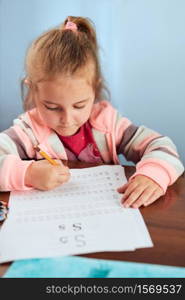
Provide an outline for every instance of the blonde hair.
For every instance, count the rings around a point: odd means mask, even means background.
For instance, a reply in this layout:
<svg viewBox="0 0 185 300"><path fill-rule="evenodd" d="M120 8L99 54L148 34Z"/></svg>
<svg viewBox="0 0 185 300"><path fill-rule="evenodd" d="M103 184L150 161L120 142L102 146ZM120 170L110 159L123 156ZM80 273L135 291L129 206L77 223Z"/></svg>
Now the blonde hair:
<svg viewBox="0 0 185 300"><path fill-rule="evenodd" d="M41 81L53 79L59 75L68 74L72 75L79 70L87 67L88 63L93 63L93 73L92 83L95 93L95 101L100 101L104 96L105 90L109 95L109 92L105 85L100 66L98 54L98 46L96 37L96 33L91 20L87 18L69 16L62 25L57 28L52 29L44 33L33 42L27 53L25 61L26 76L21 80L21 87L24 109L27 110L34 107L33 94L33 89L36 88L36 84ZM75 24L76 30L65 28L67 22L72 22ZM25 86L25 82L27 87L26 96L24 90Z"/></svg>

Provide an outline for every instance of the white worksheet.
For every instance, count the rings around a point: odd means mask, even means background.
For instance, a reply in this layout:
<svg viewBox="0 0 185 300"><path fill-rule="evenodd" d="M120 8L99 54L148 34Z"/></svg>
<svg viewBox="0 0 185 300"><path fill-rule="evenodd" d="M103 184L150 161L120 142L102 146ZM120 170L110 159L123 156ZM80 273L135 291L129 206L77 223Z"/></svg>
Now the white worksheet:
<svg viewBox="0 0 185 300"><path fill-rule="evenodd" d="M9 214L7 219L3 224L0 230L0 262L5 262L20 259L29 258L84 254L84 253L106 251L132 251L138 248L153 246L151 239L139 209L127 208L121 207L120 200L122 195L117 192L116 189L127 182L124 171L124 168L118 165L92 167L84 169L70 169L71 177L68 183L66 183L50 191L45 191L33 190L21 192L11 192L9 204Z"/></svg>

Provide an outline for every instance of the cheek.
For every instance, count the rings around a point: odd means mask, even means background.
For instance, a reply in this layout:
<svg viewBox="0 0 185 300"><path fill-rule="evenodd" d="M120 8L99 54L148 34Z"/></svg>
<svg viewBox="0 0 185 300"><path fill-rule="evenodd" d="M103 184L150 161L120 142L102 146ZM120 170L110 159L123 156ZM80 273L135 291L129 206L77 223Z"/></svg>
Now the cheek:
<svg viewBox="0 0 185 300"><path fill-rule="evenodd" d="M44 123L51 127L53 127L51 126L57 124L57 121L58 119L53 112L50 112L50 111L43 108L39 108L41 109L38 109L41 116L44 121Z"/></svg>
<svg viewBox="0 0 185 300"><path fill-rule="evenodd" d="M36 98L35 104L36 102L36 107L39 114L44 123L49 127L54 127L57 122L57 118L55 117L54 113L46 109L45 108Z"/></svg>
<svg viewBox="0 0 185 300"><path fill-rule="evenodd" d="M81 111L79 110L78 114L77 118L78 116L78 120L79 122L83 122L83 123L87 121L89 119L91 112L91 107L90 109L89 107Z"/></svg>
<svg viewBox="0 0 185 300"><path fill-rule="evenodd" d="M92 109L93 105L93 103L89 103L91 104L87 106L83 111L82 113L81 111L81 117L88 120L91 114Z"/></svg>

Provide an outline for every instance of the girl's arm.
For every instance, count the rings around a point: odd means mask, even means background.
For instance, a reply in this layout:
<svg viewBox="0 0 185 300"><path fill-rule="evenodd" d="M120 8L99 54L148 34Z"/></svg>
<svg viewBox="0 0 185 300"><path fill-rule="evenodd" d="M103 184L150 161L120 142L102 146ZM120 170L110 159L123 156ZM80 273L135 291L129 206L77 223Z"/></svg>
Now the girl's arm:
<svg viewBox="0 0 185 300"><path fill-rule="evenodd" d="M15 125L10 128L4 132L0 133L0 191L26 190L30 189L29 187L25 186L24 182L25 174L27 169L34 160L35 153L33 141L30 138L26 131L26 127L22 126L22 129L19 125Z"/></svg>
<svg viewBox="0 0 185 300"><path fill-rule="evenodd" d="M120 140L117 150L118 154L123 154L128 161L133 161L136 165L136 173L129 179L131 180L137 175L143 175L148 177L155 181L162 188L165 193L168 186L174 183L179 176L184 172L184 168L179 158L176 147L169 137L162 136L156 132L143 126L138 127L130 123L130 124L124 131ZM121 128L120 125L124 123L124 118L122 118L119 123L119 128ZM120 130L119 133L120 136Z"/></svg>

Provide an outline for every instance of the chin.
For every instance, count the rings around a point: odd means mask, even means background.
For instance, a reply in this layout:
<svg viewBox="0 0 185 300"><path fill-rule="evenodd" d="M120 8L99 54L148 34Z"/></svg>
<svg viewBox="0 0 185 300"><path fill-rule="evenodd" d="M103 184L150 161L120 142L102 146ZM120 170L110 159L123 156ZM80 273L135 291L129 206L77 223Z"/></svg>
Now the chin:
<svg viewBox="0 0 185 300"><path fill-rule="evenodd" d="M79 128L67 129L62 128L64 129L59 128L61 129L57 130L56 130L59 135L64 136L69 136L73 135L77 132Z"/></svg>

